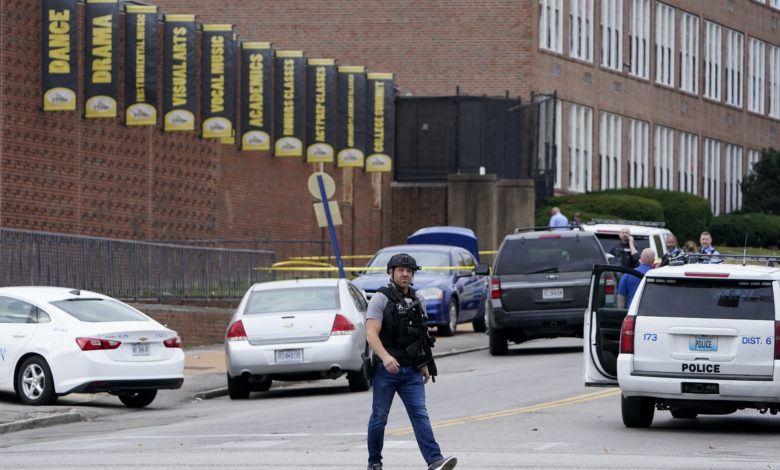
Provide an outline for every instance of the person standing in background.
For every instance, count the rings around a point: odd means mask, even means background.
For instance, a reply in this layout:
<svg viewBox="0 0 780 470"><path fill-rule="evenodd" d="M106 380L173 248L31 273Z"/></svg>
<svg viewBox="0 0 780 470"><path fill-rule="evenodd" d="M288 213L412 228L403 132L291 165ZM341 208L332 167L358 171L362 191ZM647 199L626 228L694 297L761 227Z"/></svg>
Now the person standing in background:
<svg viewBox="0 0 780 470"><path fill-rule="evenodd" d="M553 207L551 211L552 213L548 225L553 230L569 230L569 226L568 219L560 211L559 207Z"/></svg>

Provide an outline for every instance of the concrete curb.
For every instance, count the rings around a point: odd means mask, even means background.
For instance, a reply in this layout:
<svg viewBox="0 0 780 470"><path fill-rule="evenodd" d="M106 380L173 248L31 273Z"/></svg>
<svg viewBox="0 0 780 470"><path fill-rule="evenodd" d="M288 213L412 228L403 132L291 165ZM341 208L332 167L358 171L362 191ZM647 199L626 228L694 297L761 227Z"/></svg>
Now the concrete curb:
<svg viewBox="0 0 780 470"><path fill-rule="evenodd" d="M84 415L72 409L65 412L53 412L49 415L18 420L8 423L0 424L0 434L55 425L83 421L87 419Z"/></svg>

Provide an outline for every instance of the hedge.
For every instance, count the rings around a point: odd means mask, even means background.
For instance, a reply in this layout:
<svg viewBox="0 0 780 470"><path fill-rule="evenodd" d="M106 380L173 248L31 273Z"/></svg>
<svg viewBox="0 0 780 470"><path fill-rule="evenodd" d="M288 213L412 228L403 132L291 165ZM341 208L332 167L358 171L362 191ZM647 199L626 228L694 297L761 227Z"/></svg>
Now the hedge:
<svg viewBox="0 0 780 470"><path fill-rule="evenodd" d="M713 244L740 247L747 243L747 246L777 249L780 238L780 216L767 214L753 213L731 213L714 217L710 229L713 239Z"/></svg>

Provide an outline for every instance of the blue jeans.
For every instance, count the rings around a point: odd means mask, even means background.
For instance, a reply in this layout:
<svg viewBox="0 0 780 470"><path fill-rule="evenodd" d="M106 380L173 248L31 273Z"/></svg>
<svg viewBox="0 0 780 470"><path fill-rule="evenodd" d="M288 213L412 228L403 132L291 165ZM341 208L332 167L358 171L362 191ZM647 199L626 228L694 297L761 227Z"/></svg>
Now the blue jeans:
<svg viewBox="0 0 780 470"><path fill-rule="evenodd" d="M404 404L408 415L420 450L425 460L429 465L439 459L443 458L439 446L435 440L426 407L423 375L413 367L400 367L400 371L396 374L392 374L385 369L380 360L373 380L373 398L372 413L368 424L367 443L369 455L368 464L382 463L382 453L385 429L389 412L395 393L399 395Z"/></svg>

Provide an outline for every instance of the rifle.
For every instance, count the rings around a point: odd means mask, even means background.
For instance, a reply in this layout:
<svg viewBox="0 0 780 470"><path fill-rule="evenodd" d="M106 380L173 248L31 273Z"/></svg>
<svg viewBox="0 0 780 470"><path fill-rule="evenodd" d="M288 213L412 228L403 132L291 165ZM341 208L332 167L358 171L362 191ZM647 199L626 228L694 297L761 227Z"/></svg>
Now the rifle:
<svg viewBox="0 0 780 470"><path fill-rule="evenodd" d="M407 352L416 355L420 354L420 347L425 358L424 363L417 364L419 369L427 365L429 374L435 383L435 377L438 373L434 358L432 351L436 337L430 334L427 325L427 316L420 310L420 316L411 315L410 317L415 326L408 328L409 333L417 334L419 338L417 341L407 348ZM407 307L407 311L413 311L416 306L420 304L419 298Z"/></svg>

